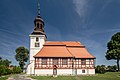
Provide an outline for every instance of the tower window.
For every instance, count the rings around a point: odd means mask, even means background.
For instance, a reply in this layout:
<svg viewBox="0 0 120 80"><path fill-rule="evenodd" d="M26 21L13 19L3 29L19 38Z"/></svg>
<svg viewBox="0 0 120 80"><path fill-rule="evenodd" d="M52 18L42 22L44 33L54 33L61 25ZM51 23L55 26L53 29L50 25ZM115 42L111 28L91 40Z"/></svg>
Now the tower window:
<svg viewBox="0 0 120 80"><path fill-rule="evenodd" d="M40 28L42 29L42 24L40 24Z"/></svg>
<svg viewBox="0 0 120 80"><path fill-rule="evenodd" d="M39 28L39 23L37 23L37 28Z"/></svg>
<svg viewBox="0 0 120 80"><path fill-rule="evenodd" d="M35 47L39 47L41 45L39 43L35 43Z"/></svg>
<svg viewBox="0 0 120 80"><path fill-rule="evenodd" d="M39 39L40 38L36 37L36 41L39 41Z"/></svg>

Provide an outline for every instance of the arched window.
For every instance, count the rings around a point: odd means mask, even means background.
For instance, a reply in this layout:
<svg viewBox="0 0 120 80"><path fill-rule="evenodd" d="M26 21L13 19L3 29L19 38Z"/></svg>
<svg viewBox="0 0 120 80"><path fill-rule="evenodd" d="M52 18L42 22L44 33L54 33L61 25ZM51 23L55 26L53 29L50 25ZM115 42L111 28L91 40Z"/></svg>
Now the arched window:
<svg viewBox="0 0 120 80"><path fill-rule="evenodd" d="M40 38L36 37L36 41L39 41L39 39Z"/></svg>
<svg viewBox="0 0 120 80"><path fill-rule="evenodd" d="M37 28L39 28L39 23L37 23Z"/></svg>
<svg viewBox="0 0 120 80"><path fill-rule="evenodd" d="M40 28L42 29L42 24L40 24Z"/></svg>

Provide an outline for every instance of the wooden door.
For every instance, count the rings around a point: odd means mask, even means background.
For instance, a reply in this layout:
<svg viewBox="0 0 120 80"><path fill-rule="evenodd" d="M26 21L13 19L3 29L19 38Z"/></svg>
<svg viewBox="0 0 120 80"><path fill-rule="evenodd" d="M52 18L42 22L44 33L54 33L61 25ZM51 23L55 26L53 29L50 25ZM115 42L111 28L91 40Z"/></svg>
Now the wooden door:
<svg viewBox="0 0 120 80"><path fill-rule="evenodd" d="M54 68L53 71L53 75L57 75L57 68Z"/></svg>

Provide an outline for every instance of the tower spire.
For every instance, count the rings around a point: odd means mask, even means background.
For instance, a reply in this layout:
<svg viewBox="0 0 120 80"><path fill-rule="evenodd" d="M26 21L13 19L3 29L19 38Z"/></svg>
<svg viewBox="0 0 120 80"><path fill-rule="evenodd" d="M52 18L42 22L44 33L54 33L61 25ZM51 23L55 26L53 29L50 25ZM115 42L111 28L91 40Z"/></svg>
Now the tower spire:
<svg viewBox="0 0 120 80"><path fill-rule="evenodd" d="M40 15L40 0L38 0L38 15Z"/></svg>
<svg viewBox="0 0 120 80"><path fill-rule="evenodd" d="M37 14L38 14L35 19L34 22L34 30L32 34L33 35L45 35L46 37L44 30L44 22L41 17L40 14L40 0L36 0L38 1L38 10Z"/></svg>

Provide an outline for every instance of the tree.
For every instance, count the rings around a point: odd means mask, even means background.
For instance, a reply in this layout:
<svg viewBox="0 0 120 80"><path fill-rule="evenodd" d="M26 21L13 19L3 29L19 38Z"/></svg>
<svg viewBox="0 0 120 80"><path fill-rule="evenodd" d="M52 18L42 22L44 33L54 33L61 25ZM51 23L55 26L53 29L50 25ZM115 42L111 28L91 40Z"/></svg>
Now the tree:
<svg viewBox="0 0 120 80"><path fill-rule="evenodd" d="M0 60L2 60L2 57L0 57Z"/></svg>
<svg viewBox="0 0 120 80"><path fill-rule="evenodd" d="M105 65L100 65L102 66L98 65L95 69L95 72L98 73L104 74L106 72L106 68Z"/></svg>
<svg viewBox="0 0 120 80"><path fill-rule="evenodd" d="M7 59L3 61L3 64L8 67L9 67L9 66L11 63L11 61L10 61Z"/></svg>
<svg viewBox="0 0 120 80"><path fill-rule="evenodd" d="M15 57L18 62L19 60L19 64L22 70L22 72L25 64L26 61L27 63L28 57L29 52L28 49L22 46L21 46L19 47L15 50L16 54Z"/></svg>
<svg viewBox="0 0 120 80"><path fill-rule="evenodd" d="M105 56L107 60L112 60L112 59L117 61L117 67L119 72L119 67L120 53L120 32L119 32L115 34L114 34L111 39L107 44L107 48L108 48Z"/></svg>
<svg viewBox="0 0 120 80"><path fill-rule="evenodd" d="M11 61L7 60L9 59L3 60L2 57L0 57L0 76L3 75L10 74L11 73L11 69L10 71L9 67L11 63Z"/></svg>
<svg viewBox="0 0 120 80"><path fill-rule="evenodd" d="M5 65L6 67L10 67L9 66L11 63L12 62L7 59L5 60L0 59L0 65Z"/></svg>

